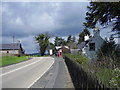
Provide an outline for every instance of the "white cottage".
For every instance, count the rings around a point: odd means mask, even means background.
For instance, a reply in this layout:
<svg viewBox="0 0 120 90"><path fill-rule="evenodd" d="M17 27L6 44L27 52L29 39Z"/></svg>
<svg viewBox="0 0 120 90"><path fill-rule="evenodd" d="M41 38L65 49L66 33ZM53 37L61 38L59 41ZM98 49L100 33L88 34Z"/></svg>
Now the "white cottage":
<svg viewBox="0 0 120 90"><path fill-rule="evenodd" d="M88 36L86 36L85 37L85 41L80 43L79 46L79 48L82 52L84 54L89 58L94 60L95 58L96 60L97 55L98 54L96 54L103 44L104 41L100 35L100 30L96 28L95 28L93 32L95 34L93 36L88 39ZM87 40L86 38L87 37Z"/></svg>
<svg viewBox="0 0 120 90"><path fill-rule="evenodd" d="M21 43L13 43L15 44L12 43L10 44L0 44L0 54L1 52L4 56L4 54L7 55L5 54L10 54L18 56L24 55L25 51L22 47Z"/></svg>

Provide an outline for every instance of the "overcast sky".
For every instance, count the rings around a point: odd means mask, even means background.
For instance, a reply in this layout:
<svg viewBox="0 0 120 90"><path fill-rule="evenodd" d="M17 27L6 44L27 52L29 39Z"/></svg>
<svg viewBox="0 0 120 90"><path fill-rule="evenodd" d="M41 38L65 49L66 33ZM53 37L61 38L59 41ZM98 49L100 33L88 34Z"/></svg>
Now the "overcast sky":
<svg viewBox="0 0 120 90"><path fill-rule="evenodd" d="M13 38L12 38L14 35L16 43L19 39L22 44L23 47L27 53L30 53L37 52L36 45L34 38L34 36L39 35L37 34L48 32L53 35L55 36L66 37L69 35L73 35L78 36L78 35L83 29L83 22L85 22L85 14L87 10L87 5L89 5L89 3L87 2L78 2L74 3L72 2L64 3L66 2L60 3L61 2L56 3L50 2L35 2L37 3L31 2L4 2L2 5L2 43L12 43ZM103 36L106 36L106 32L102 33ZM53 42L53 39L50 40Z"/></svg>

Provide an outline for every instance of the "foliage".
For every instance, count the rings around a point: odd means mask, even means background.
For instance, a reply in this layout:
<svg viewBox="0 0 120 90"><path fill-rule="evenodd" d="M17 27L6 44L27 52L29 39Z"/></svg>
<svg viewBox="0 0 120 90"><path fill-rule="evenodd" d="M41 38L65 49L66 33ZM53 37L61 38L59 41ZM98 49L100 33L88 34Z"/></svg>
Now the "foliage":
<svg viewBox="0 0 120 90"><path fill-rule="evenodd" d="M88 62L88 58L80 53L81 54L65 54L65 56L69 57L69 58L74 60L78 62L80 64L86 64Z"/></svg>
<svg viewBox="0 0 120 90"><path fill-rule="evenodd" d="M74 43L76 39L74 35L73 38L70 34L67 39L67 42L65 43Z"/></svg>
<svg viewBox="0 0 120 90"><path fill-rule="evenodd" d="M89 60L81 54L65 54L67 57L71 59L76 61L77 62L82 66L83 70L93 77L99 80L99 83L100 81L103 85L104 84L105 89L106 87L109 88L120 88L120 69L118 68L113 69L106 67L106 65L103 66L105 67L101 67L96 65L98 63L90 63L88 62Z"/></svg>
<svg viewBox="0 0 120 90"><path fill-rule="evenodd" d="M66 44L70 49L77 49L77 45L75 41L76 40L75 36L73 36L69 35L67 39Z"/></svg>
<svg viewBox="0 0 120 90"><path fill-rule="evenodd" d="M117 31L117 34L120 34L120 13L119 14L120 10L120 2L90 2L90 6L88 6L88 12L85 14L87 15L86 19L87 23L84 23L85 26L89 28L95 28L95 25L99 22L102 26L106 26L112 22L113 24L112 32L113 31Z"/></svg>
<svg viewBox="0 0 120 90"><path fill-rule="evenodd" d="M56 52L55 45L52 43L49 44L49 49L52 49L53 51L54 54Z"/></svg>
<svg viewBox="0 0 120 90"><path fill-rule="evenodd" d="M0 64L1 62L0 66L5 66L11 64L17 63L23 61L28 60L27 57L28 56L23 56L19 57L15 56L2 56L1 60L2 59L1 61L0 59Z"/></svg>
<svg viewBox="0 0 120 90"><path fill-rule="evenodd" d="M79 38L78 43L80 43L84 41L84 36L87 35L88 35L89 37L90 33L86 27L79 35Z"/></svg>
<svg viewBox="0 0 120 90"><path fill-rule="evenodd" d="M113 71L113 75L112 73L113 76L109 82L111 87L114 88L119 88L120 90L120 69L119 68L115 68Z"/></svg>
<svg viewBox="0 0 120 90"><path fill-rule="evenodd" d="M103 45L102 46L98 52L97 54L98 56L98 61L101 61L99 62L100 64L98 65L102 66L106 65L108 67L113 68L118 64L116 63L120 63L119 59L120 60L119 54L120 56L119 51L120 53L120 47L115 44L114 38L110 37L110 40L108 40L104 41Z"/></svg>
<svg viewBox="0 0 120 90"><path fill-rule="evenodd" d="M44 34L40 34L36 36L35 37L36 40L39 45L41 57L42 56L44 55L46 50L49 45L49 42L50 34L46 33Z"/></svg>
<svg viewBox="0 0 120 90"><path fill-rule="evenodd" d="M56 46L66 45L66 41L60 37L56 37L54 42L56 43L54 43L55 45Z"/></svg>

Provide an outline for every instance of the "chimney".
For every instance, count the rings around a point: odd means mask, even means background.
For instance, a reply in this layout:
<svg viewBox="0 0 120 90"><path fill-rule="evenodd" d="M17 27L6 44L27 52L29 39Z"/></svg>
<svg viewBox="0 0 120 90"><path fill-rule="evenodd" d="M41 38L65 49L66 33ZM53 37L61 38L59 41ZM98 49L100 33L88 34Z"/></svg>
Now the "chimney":
<svg viewBox="0 0 120 90"><path fill-rule="evenodd" d="M99 28L95 27L97 28L94 28L93 32L94 36L100 36L100 32Z"/></svg>
<svg viewBox="0 0 120 90"><path fill-rule="evenodd" d="M89 39L89 35L88 34L84 36L84 41L87 41Z"/></svg>

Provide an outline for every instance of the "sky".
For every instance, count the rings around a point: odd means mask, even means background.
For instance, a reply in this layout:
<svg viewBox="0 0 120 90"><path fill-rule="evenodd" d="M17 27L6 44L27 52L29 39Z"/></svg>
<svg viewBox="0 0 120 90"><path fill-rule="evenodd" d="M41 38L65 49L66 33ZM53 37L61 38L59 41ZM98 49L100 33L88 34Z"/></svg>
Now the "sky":
<svg viewBox="0 0 120 90"><path fill-rule="evenodd" d="M66 39L68 36L69 35L77 36L75 37L78 38L79 33L84 29L83 24L84 21L85 23L85 16L87 11L87 7L89 4L89 2L48 2L3 2L2 5L2 34L0 37L2 37L2 43L12 43L13 41L13 35L16 43L17 42L20 41L22 45L26 52L27 53L34 53L38 52L37 47L37 45L34 38L36 35L47 32L55 36L62 37ZM110 30L102 30L102 36L105 37L110 36L106 34L106 33ZM51 38L50 41L53 42L54 42L54 38Z"/></svg>

